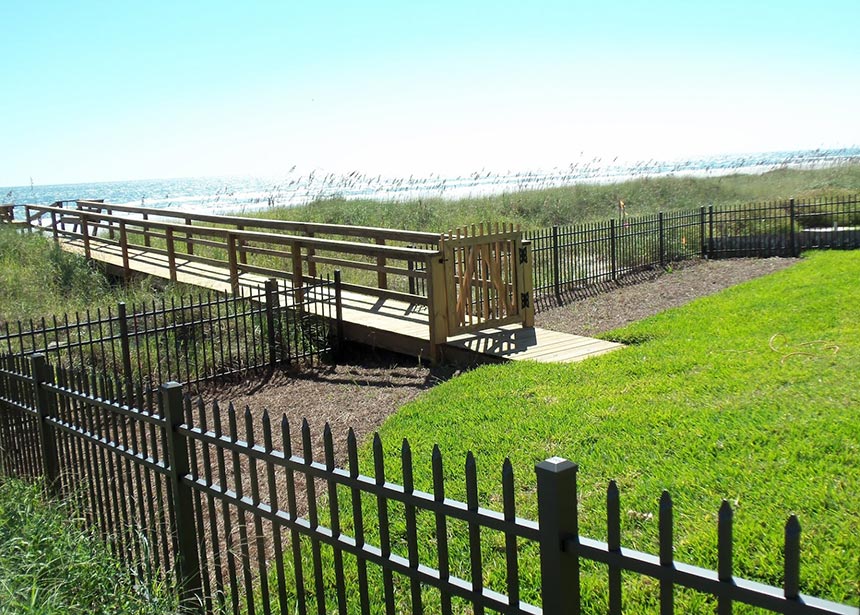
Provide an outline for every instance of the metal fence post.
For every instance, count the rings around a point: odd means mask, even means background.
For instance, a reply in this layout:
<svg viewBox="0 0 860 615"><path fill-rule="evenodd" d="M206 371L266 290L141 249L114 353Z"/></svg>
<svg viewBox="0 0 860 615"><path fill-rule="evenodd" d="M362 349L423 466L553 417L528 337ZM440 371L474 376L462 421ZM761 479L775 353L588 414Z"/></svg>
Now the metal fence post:
<svg viewBox="0 0 860 615"><path fill-rule="evenodd" d="M343 346L344 340L342 293L341 271L338 269L334 271L335 310L336 326L336 343L337 345L336 352L340 352Z"/></svg>
<svg viewBox="0 0 860 615"><path fill-rule="evenodd" d="M705 207L701 205L700 210L700 244L701 256L704 260L708 255L707 250L707 246L705 242L705 223L706 219L705 214Z"/></svg>
<svg viewBox="0 0 860 615"><path fill-rule="evenodd" d="M708 209L709 215L709 228L708 251L708 255L709 259L714 259L714 208L711 204Z"/></svg>
<svg viewBox="0 0 860 615"><path fill-rule="evenodd" d="M790 246L790 253L793 258L798 256L796 237L795 220L796 222L795 199L791 197L789 204L790 236L789 234Z"/></svg>
<svg viewBox="0 0 860 615"><path fill-rule="evenodd" d="M616 222L614 218L610 220L610 250L611 272L611 277L613 282L617 282L617 249L616 226Z"/></svg>
<svg viewBox="0 0 860 615"><path fill-rule="evenodd" d="M30 356L31 374L35 404L39 419L38 426L42 465L47 489L50 495L59 495L59 461L55 433L52 425L46 421L51 414L53 402L50 392L43 386L51 380L50 368L43 353Z"/></svg>
<svg viewBox="0 0 860 615"><path fill-rule="evenodd" d="M267 341L269 348L269 365L274 367L278 359L277 352L277 340L279 336L276 335L275 310L279 307L278 286L278 281L274 278L269 278L265 283L265 294L266 298L265 305L265 309L267 329Z"/></svg>
<svg viewBox="0 0 860 615"><path fill-rule="evenodd" d="M117 306L119 333L121 348L122 363L126 382L132 382L132 372L130 346L126 306L125 302L119 302Z"/></svg>
<svg viewBox="0 0 860 615"><path fill-rule="evenodd" d="M553 282L554 290L558 304L562 304L561 298L560 281L560 261L559 238L559 234L558 225L553 225L552 230L552 247L553 269Z"/></svg>
<svg viewBox="0 0 860 615"><path fill-rule="evenodd" d="M577 548L570 549L570 544L578 545L578 523L576 477L578 466L564 458L554 457L536 464L538 503L542 607L545 615L558 615L563 613L578 614L580 610L580 566Z"/></svg>
<svg viewBox="0 0 860 615"><path fill-rule="evenodd" d="M187 612L194 612L203 601L199 560L197 546L198 538L194 515L192 489L183 482L190 469L187 438L178 432L178 427L184 423L184 415L182 386L176 382L169 382L161 386L161 411L166 423L165 428L170 491L174 507L176 527L174 529L177 540L176 570L183 609Z"/></svg>
<svg viewBox="0 0 860 615"><path fill-rule="evenodd" d="M658 214L659 242L659 262L661 266L665 266L665 243L664 220L664 214L661 210Z"/></svg>

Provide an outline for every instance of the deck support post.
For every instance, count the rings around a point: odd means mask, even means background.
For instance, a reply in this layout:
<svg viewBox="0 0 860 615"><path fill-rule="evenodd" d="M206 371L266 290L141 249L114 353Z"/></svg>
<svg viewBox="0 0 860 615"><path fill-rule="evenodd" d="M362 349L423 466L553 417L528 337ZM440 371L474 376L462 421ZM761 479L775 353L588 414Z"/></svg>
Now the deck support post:
<svg viewBox="0 0 860 615"><path fill-rule="evenodd" d="M445 275L444 252L440 252L429 256L427 260L428 282L427 292L428 296L428 317L430 344L430 357L433 362L441 361L441 346L447 341L448 333L448 319L447 280Z"/></svg>
<svg viewBox="0 0 860 615"><path fill-rule="evenodd" d="M232 292L235 295L239 295L240 290L236 244L236 237L233 233L228 233L227 238L227 247L229 270L230 283Z"/></svg>
<svg viewBox="0 0 860 615"><path fill-rule="evenodd" d="M304 300L304 295L302 291L303 277L303 271L301 247L300 242L294 241L291 244L292 283L295 293L296 303L301 304Z"/></svg>
<svg viewBox="0 0 860 615"><path fill-rule="evenodd" d="M168 257L168 264L170 280L175 283L177 280L175 250L174 236L172 227L168 227L165 231Z"/></svg>

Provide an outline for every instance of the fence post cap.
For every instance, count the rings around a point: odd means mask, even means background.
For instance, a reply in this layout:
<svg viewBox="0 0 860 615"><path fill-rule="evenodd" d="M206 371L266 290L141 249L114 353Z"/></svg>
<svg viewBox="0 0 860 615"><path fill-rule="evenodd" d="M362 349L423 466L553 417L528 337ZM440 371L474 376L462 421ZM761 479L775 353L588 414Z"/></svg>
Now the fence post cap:
<svg viewBox="0 0 860 615"><path fill-rule="evenodd" d="M576 472L578 469L578 465L562 457L555 456L541 462L536 465L536 470L541 471L546 471L555 473L559 473L571 471Z"/></svg>
<svg viewBox="0 0 860 615"><path fill-rule="evenodd" d="M170 390L174 389L179 388L181 389L182 385L179 383L175 381L168 381L170 382L163 383L161 386L162 390Z"/></svg>

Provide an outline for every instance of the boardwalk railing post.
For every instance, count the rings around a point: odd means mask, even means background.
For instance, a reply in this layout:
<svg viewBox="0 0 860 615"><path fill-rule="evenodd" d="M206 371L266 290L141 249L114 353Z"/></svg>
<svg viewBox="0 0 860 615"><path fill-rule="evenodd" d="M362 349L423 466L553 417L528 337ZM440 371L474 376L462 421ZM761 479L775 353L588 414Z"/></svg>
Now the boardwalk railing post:
<svg viewBox="0 0 860 615"><path fill-rule="evenodd" d="M130 345L126 304L120 301L117 306L117 316L119 328L119 334L121 349L121 353L124 376L124 380L129 383L132 382L132 371Z"/></svg>
<svg viewBox="0 0 860 615"><path fill-rule="evenodd" d="M521 242L521 248L524 252L524 257L520 257L520 264L521 278L520 297L522 312L522 323L524 327L534 327L535 307L533 282L533 260L532 243L529 239Z"/></svg>
<svg viewBox="0 0 860 615"><path fill-rule="evenodd" d="M176 572L184 612L194 612L202 602L202 591L197 540L197 531L194 518L192 489L183 482L190 469L187 438L177 431L184 421L183 399L182 386L175 382L169 382L161 386L161 413L165 421L165 429L170 490L175 513L177 554Z"/></svg>
<svg viewBox="0 0 860 615"><path fill-rule="evenodd" d="M227 250L230 282L232 293L238 296L240 292L237 253L237 237L232 233L228 233L227 238Z"/></svg>
<svg viewBox="0 0 860 615"><path fill-rule="evenodd" d="M575 546L579 541L576 476L579 466L563 458L553 457L536 465L538 505L542 608L545 615L576 614L580 613L580 572L579 555Z"/></svg>
<svg viewBox="0 0 860 615"><path fill-rule="evenodd" d="M435 362L441 359L441 346L446 342L448 334L448 290L447 286L449 282L453 285L454 281L446 279L445 270L445 259L449 251L446 247L442 247L439 252L428 256L426 268L428 274L427 283L430 354L431 360Z"/></svg>
<svg viewBox="0 0 860 615"><path fill-rule="evenodd" d="M278 360L277 349L277 341L279 338L276 331L275 316L275 310L279 307L278 284L276 278L269 278L265 283L265 309L267 332L267 341L269 349L269 366L274 367Z"/></svg>
<svg viewBox="0 0 860 615"><path fill-rule="evenodd" d="M46 486L49 494L57 495L59 491L59 461L54 428L47 421L51 414L53 400L51 395L44 385L50 381L50 369L43 354L39 353L30 356L31 374L35 404L38 415L38 426L41 457Z"/></svg>

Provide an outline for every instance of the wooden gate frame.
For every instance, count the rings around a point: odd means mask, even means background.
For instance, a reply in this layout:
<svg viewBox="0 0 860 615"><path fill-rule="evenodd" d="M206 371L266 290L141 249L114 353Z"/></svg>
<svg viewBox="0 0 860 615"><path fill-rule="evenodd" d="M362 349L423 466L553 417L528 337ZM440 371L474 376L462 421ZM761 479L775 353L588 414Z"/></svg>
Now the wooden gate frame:
<svg viewBox="0 0 860 615"><path fill-rule="evenodd" d="M523 240L521 229L505 224L481 224L451 231L440 238L440 251L443 255L445 292L446 337L518 323L525 327L534 327L533 275L532 267L531 242Z"/></svg>

